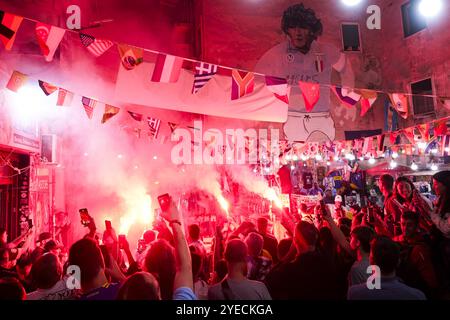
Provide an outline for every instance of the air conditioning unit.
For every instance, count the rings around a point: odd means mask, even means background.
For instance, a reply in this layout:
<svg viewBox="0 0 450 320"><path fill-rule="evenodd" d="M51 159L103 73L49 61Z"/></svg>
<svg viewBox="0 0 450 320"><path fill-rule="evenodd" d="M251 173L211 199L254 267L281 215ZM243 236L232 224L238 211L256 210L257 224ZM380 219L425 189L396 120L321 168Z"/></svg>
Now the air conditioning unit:
<svg viewBox="0 0 450 320"><path fill-rule="evenodd" d="M53 134L42 134L41 137L41 161L45 163L54 164L58 163L57 154L57 136Z"/></svg>

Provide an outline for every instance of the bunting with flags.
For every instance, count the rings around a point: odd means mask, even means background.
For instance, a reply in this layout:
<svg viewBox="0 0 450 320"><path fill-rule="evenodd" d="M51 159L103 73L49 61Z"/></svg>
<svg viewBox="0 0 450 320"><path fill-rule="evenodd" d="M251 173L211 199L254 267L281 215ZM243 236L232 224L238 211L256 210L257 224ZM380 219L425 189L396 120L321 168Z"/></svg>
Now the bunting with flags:
<svg viewBox="0 0 450 320"><path fill-rule="evenodd" d="M288 84L286 79L284 78L275 77L269 76L265 76L265 80L267 88L273 93L276 98L286 103L287 104L289 104L288 91Z"/></svg>
<svg viewBox="0 0 450 320"><path fill-rule="evenodd" d="M108 40L97 39L91 36L86 34L80 33L80 38L82 43L90 53L94 55L96 57L98 57L102 55L113 46L113 42Z"/></svg>
<svg viewBox="0 0 450 320"><path fill-rule="evenodd" d="M42 81L43 80L38 80L39 85L42 90L46 96L50 95L59 89L58 88L58 87L46 82Z"/></svg>
<svg viewBox="0 0 450 320"><path fill-rule="evenodd" d="M362 152L365 156L371 149L373 141L373 137L365 137L364 140Z"/></svg>
<svg viewBox="0 0 450 320"><path fill-rule="evenodd" d="M404 135L407 137L408 141L412 144L416 143L415 142L414 127L410 127L403 130Z"/></svg>
<svg viewBox="0 0 450 320"><path fill-rule="evenodd" d="M393 152L397 152L397 154L399 150L399 146L398 145L394 145L390 147L390 150Z"/></svg>
<svg viewBox="0 0 450 320"><path fill-rule="evenodd" d="M127 70L131 70L133 69L144 61L143 57L144 53L143 49L131 46L124 44L119 44L118 47L119 52L121 59L122 64L125 69Z"/></svg>
<svg viewBox="0 0 450 320"><path fill-rule="evenodd" d="M143 115L141 114L130 111L128 111L128 114L135 120L139 122L141 122L143 118Z"/></svg>
<svg viewBox="0 0 450 320"><path fill-rule="evenodd" d="M14 92L18 92L18 91L21 87L25 85L29 78L28 76L18 71L13 71L13 72L6 86L6 88Z"/></svg>
<svg viewBox="0 0 450 320"><path fill-rule="evenodd" d="M354 107L359 101L361 97L361 95L357 94L355 91L340 87L336 86L331 86L332 91L333 91L338 98L341 103L347 107Z"/></svg>
<svg viewBox="0 0 450 320"><path fill-rule="evenodd" d="M159 53L157 57L151 80L152 82L173 83L177 82L181 73L181 71L184 59L172 55L168 55Z"/></svg>
<svg viewBox="0 0 450 320"><path fill-rule="evenodd" d="M16 34L19 28L22 21L23 21L23 17L17 16L0 10L0 40L3 44L6 50L11 50L15 39Z"/></svg>
<svg viewBox="0 0 450 320"><path fill-rule="evenodd" d="M254 88L254 73L250 72L241 72L234 69L232 72L232 81L231 100L236 100L244 96L253 92Z"/></svg>
<svg viewBox="0 0 450 320"><path fill-rule="evenodd" d="M195 66L195 70L193 87L192 88L192 93L196 93L208 83L214 76L217 72L218 70L218 66L216 65L211 64L202 62L197 62Z"/></svg>
<svg viewBox="0 0 450 320"><path fill-rule="evenodd" d="M51 61L59 45L67 30L54 26L5 12L0 10L0 39L7 51L11 49L23 19L35 22L34 31L41 50L47 61ZM354 107L359 100L361 104L361 116L365 115L375 102L377 98L377 92L372 90L349 89L338 86L331 86L331 88L341 102L348 107ZM163 82L176 82L180 75L184 58L159 53L152 76L152 81ZM241 72L232 70L232 100L238 99L254 91L254 74L250 72ZM121 58L121 62L125 69L131 70L143 62L143 49L123 44L117 44ZM387 121L392 121L392 128L389 124L389 130L396 130L394 123L394 118L397 114L406 120L409 115L408 94L400 93L390 93L388 95L394 111L393 118L386 116ZM216 73L219 66L197 61L195 61L196 67L194 84L191 90L195 93L205 85ZM113 41L98 39L88 34L78 33L82 44L97 58L114 45ZM289 88L286 79L265 76L267 88L281 101L288 103ZM308 84L303 82L299 83L306 106L307 111L312 111L320 95L319 84ZM315 66L318 72L322 72L324 67L323 55L316 55ZM39 82L40 86L46 95L52 94L58 88L52 88L50 84ZM424 140L429 140L426 125L417 126ZM438 100L446 107L450 107L450 97L437 96ZM437 125L435 130L440 136L448 131L441 124L442 132ZM8 88L14 91L19 90L12 84L8 82ZM19 84L20 80L14 80Z"/></svg>
<svg viewBox="0 0 450 320"><path fill-rule="evenodd" d="M359 139L358 139L354 141L354 149L359 152L361 153L364 141L365 140Z"/></svg>
<svg viewBox="0 0 450 320"><path fill-rule="evenodd" d="M397 112L403 119L407 119L409 113L408 112L408 98L406 95L399 93L391 93L393 94L389 94L392 104L393 107Z"/></svg>
<svg viewBox="0 0 450 320"><path fill-rule="evenodd" d="M319 84L315 83L311 83L300 81L299 82L299 87L300 87L305 104L305 108L307 112L311 112L318 101L320 97L320 88Z"/></svg>
<svg viewBox="0 0 450 320"><path fill-rule="evenodd" d="M65 89L61 88L59 88L58 93L58 97L56 105L59 106L70 106L72 103L73 98L74 94L71 92Z"/></svg>
<svg viewBox="0 0 450 320"><path fill-rule="evenodd" d="M105 104L105 108L101 123L103 124L119 113L120 109L121 108L116 107L111 105Z"/></svg>
<svg viewBox="0 0 450 320"><path fill-rule="evenodd" d="M390 132L390 143L393 145L397 143L397 137L399 136L399 132L395 131L396 132Z"/></svg>
<svg viewBox="0 0 450 320"><path fill-rule="evenodd" d="M424 124L421 124L417 126L417 128L419 131L421 135L421 139L426 142L428 142L430 138L430 132L429 134L430 128L430 124L428 123Z"/></svg>
<svg viewBox="0 0 450 320"><path fill-rule="evenodd" d="M44 56L45 60L49 62L53 60L53 57L65 33L64 29L53 26L39 22L37 22L35 28L35 32L39 45Z"/></svg>
<svg viewBox="0 0 450 320"><path fill-rule="evenodd" d="M434 122L434 135L437 136L441 136L446 135L448 131L447 124L447 118L443 119L441 119Z"/></svg>
<svg viewBox="0 0 450 320"><path fill-rule="evenodd" d="M88 116L89 119L92 119L94 109L96 105L97 101L93 99L88 98L83 96L82 99L82 103L87 116Z"/></svg>
<svg viewBox="0 0 450 320"><path fill-rule="evenodd" d="M377 99L378 96L376 91L370 90L361 90L360 93L361 93L361 97L360 101L361 109L360 116L364 118L365 115L371 108Z"/></svg>
<svg viewBox="0 0 450 320"><path fill-rule="evenodd" d="M147 118L147 123L149 127L149 135L154 137L154 139L157 139L160 126L161 120L159 119L148 117Z"/></svg>

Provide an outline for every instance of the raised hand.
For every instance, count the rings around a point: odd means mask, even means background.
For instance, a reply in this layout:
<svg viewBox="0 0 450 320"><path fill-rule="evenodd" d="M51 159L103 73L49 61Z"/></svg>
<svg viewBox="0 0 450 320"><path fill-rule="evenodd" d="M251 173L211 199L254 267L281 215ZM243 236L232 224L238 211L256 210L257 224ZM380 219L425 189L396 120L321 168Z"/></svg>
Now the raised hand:
<svg viewBox="0 0 450 320"><path fill-rule="evenodd" d="M181 222L181 219L182 217L171 197L170 198L170 204L168 210L164 212L165 211L162 211L161 216L166 220L169 222L176 220Z"/></svg>

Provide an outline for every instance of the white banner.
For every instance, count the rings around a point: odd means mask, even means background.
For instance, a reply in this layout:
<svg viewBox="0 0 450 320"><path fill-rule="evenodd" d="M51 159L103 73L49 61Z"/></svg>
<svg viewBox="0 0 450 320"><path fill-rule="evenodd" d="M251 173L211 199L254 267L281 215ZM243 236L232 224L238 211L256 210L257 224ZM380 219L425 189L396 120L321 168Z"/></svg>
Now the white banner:
<svg viewBox="0 0 450 320"><path fill-rule="evenodd" d="M182 68L179 80L175 83L168 83L152 82L151 79L155 63L144 63L131 70L127 70L120 64L115 91L115 98L120 102L181 111L214 116L259 121L286 122L287 118L288 105L275 97L266 87L264 77L255 75L255 85L253 93L247 95L237 100L231 100L231 77L217 74L202 88L196 94L192 94L192 87L194 79L193 72Z"/></svg>

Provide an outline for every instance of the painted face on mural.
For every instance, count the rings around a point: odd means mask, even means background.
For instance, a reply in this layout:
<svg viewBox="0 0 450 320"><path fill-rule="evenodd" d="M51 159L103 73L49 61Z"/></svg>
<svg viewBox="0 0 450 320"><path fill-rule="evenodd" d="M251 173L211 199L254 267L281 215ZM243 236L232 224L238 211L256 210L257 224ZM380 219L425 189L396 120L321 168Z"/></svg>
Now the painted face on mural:
<svg viewBox="0 0 450 320"><path fill-rule="evenodd" d="M288 28L287 33L290 40L292 46L299 50L303 53L307 53L310 49L312 43L314 39L312 34L310 30L305 28L297 27L291 27L293 28Z"/></svg>

